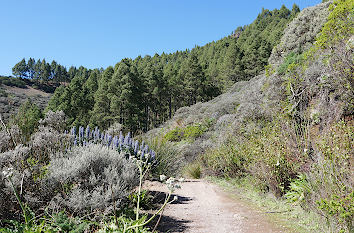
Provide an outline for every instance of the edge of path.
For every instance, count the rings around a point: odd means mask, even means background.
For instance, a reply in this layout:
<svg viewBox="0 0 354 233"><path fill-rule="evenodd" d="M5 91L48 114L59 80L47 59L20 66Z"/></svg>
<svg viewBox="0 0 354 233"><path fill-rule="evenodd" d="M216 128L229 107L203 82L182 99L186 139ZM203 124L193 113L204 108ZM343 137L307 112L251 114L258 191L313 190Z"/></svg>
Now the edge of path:
<svg viewBox="0 0 354 233"><path fill-rule="evenodd" d="M203 180L214 184L220 188L230 198L238 202L240 202L251 209L264 215L265 219L267 219L270 224L279 225L289 232L307 233L308 232L317 232L321 230L319 225L320 223L320 219L316 214L304 211L301 207L292 205L287 203L286 200L277 199L269 194L262 194L250 188L245 187L230 180L213 177L207 177Z"/></svg>

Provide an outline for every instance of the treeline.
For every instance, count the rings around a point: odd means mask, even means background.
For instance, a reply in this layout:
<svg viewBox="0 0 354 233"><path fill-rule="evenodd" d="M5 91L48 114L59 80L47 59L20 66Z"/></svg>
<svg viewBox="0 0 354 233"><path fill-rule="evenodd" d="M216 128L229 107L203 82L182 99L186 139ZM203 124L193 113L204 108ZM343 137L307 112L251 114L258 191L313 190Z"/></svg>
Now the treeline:
<svg viewBox="0 0 354 233"><path fill-rule="evenodd" d="M63 82L68 82L74 77L81 72L85 68L81 66L78 70L75 66L71 66L68 71L67 68L59 64L54 60L50 63L47 63L45 59L42 60L38 59L37 61L33 58L29 58L27 62L24 58L19 62L12 68L12 72L15 77L25 79L30 79L35 81L48 82L58 83Z"/></svg>
<svg viewBox="0 0 354 233"><path fill-rule="evenodd" d="M198 46L190 50L174 52L176 53L141 57L140 56L133 60L125 58L113 67L109 67L104 70L89 70L82 67L72 79L69 86L58 88L49 103L48 108L52 110L63 110L69 118L69 124L76 125L82 125L93 124L105 129L116 121L122 124L131 131L145 131L157 126L170 118L178 108L194 104L199 101L207 101L220 94L231 86L234 82L250 79L262 71L267 62L273 48L279 41L285 27L296 15L300 10L295 4L290 12L284 5L278 10L271 11L263 9L254 22L247 26L237 28L232 34L218 41L209 43L203 47Z"/></svg>

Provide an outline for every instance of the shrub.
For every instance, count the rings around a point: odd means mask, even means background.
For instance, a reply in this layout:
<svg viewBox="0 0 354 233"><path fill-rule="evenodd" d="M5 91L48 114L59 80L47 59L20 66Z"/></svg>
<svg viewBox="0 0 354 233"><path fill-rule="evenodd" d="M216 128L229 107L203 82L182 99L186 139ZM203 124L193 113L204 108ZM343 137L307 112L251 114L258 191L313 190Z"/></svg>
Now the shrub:
<svg viewBox="0 0 354 233"><path fill-rule="evenodd" d="M196 179L200 179L202 175L202 168L201 163L197 160L193 162L186 165L183 170L184 170L184 174L189 177Z"/></svg>
<svg viewBox="0 0 354 233"><path fill-rule="evenodd" d="M167 176L173 176L179 173L181 168L184 164L184 160L175 145L161 137L157 136L155 137L151 137L146 139L147 144L156 152L156 165L152 168L151 174L154 178L158 178L161 174L165 174Z"/></svg>
<svg viewBox="0 0 354 233"><path fill-rule="evenodd" d="M27 169L26 159L30 156L30 148L22 145L18 145L17 147L12 150L7 151L0 154L0 215L0 219L13 219L17 216L16 212L19 208L18 202L13 194L14 194L13 189L20 190L20 198L23 200L32 200L31 204L35 204L36 200L31 198L34 196L31 194L36 193L36 188L38 188L38 183L32 179L30 170ZM12 177L14 188L12 185L6 178L6 172L9 168L13 168Z"/></svg>
<svg viewBox="0 0 354 233"><path fill-rule="evenodd" d="M288 200L290 203L299 204L302 208L307 209L308 209L306 206L311 194L311 188L309 183L305 174L301 174L295 179L290 183L289 191L285 194L285 196Z"/></svg>
<svg viewBox="0 0 354 233"><path fill-rule="evenodd" d="M189 139L194 139L201 136L207 130L206 126L204 126L201 124L197 124L188 126L184 129L184 133L183 137Z"/></svg>
<svg viewBox="0 0 354 233"><path fill-rule="evenodd" d="M40 120L42 116L42 112L41 111L36 104L32 103L31 100L27 100L26 102L22 104L17 114L13 119L12 117L11 123L12 125L16 125L20 128L23 139L22 138L23 142L25 142L29 139L31 135L39 125L39 120Z"/></svg>
<svg viewBox="0 0 354 233"><path fill-rule="evenodd" d="M333 195L328 199L321 199L321 200L317 202L318 206L318 207L325 215L328 219L330 218L337 221L337 224L341 225L340 229L341 232L345 232L346 230L349 232L353 232L354 228L353 222L354 214L354 191L347 195L348 196L341 197L337 195Z"/></svg>
<svg viewBox="0 0 354 233"><path fill-rule="evenodd" d="M353 228L352 222L353 216L353 189L354 181L352 175L352 166L351 162L353 158L354 151L353 147L354 139L354 128L352 125L340 122L335 124L319 137L316 143L315 151L317 152L317 160L308 175L308 180L312 188L311 199L307 202L311 209L319 211L322 216L326 216L328 224L333 228L336 229L340 228L348 230L348 231Z"/></svg>
<svg viewBox="0 0 354 233"><path fill-rule="evenodd" d="M210 127L213 123L215 121L211 120L207 120L202 123L196 123L192 125L189 125L185 127L177 127L174 129L169 131L165 134L164 138L169 141L176 142L180 141L184 139L189 140L193 140L203 135Z"/></svg>
<svg viewBox="0 0 354 233"><path fill-rule="evenodd" d="M7 97L8 95L8 94L4 89L0 88L0 97Z"/></svg>
<svg viewBox="0 0 354 233"><path fill-rule="evenodd" d="M107 133L112 136L114 136L119 135L122 130L123 132L124 127L123 125L117 122L116 122L108 128L106 132Z"/></svg>
<svg viewBox="0 0 354 233"><path fill-rule="evenodd" d="M220 176L229 177L236 177L250 174L256 178L259 182L264 184L265 188L279 197L286 192L289 187L291 179L295 177L297 173L297 169L299 164L289 146L289 136L282 128L282 123L279 119L272 122L258 122L258 126L247 130L247 126L237 132L239 133L237 140L232 138L216 148L209 151L202 157L205 165L213 173Z"/></svg>
<svg viewBox="0 0 354 233"><path fill-rule="evenodd" d="M283 62L284 56L291 52L300 53L310 47L314 41L317 35L321 30L323 25L326 21L326 18L328 14L328 7L330 3L323 3L315 6L306 8L301 11L295 19L291 21L284 31L284 35L281 39L280 43L273 48L272 53L269 59L269 63L277 66Z"/></svg>
<svg viewBox="0 0 354 233"><path fill-rule="evenodd" d="M62 211L63 212L55 213L50 216L45 216L35 221L30 224L26 224L13 220L6 224L6 228L0 228L0 232L5 233L13 233L17 232L26 233L35 233L46 232L50 233L55 232L81 233L90 231L91 226L95 224L98 225L98 223L94 223L89 221L78 218L70 217Z"/></svg>
<svg viewBox="0 0 354 233"><path fill-rule="evenodd" d="M31 158L44 165L49 163L50 155L53 154L64 151L70 147L72 142L72 136L64 133L60 133L53 128L49 127L40 126L37 131L37 132L32 135L29 144L31 148L32 153Z"/></svg>
<svg viewBox="0 0 354 233"><path fill-rule="evenodd" d="M54 112L50 110L45 114L45 116L43 120L42 118L39 122L40 125L45 127L49 127L59 132L63 132L65 130L66 126L66 117L64 112L62 111L58 111Z"/></svg>
<svg viewBox="0 0 354 233"><path fill-rule="evenodd" d="M0 76L0 85L3 84L3 85L19 87L20 88L24 88L26 87L26 83L23 81L19 79L15 78L8 77L2 76Z"/></svg>
<svg viewBox="0 0 354 233"><path fill-rule="evenodd" d="M73 212L82 214L96 212L110 213L113 209L113 200L119 205L128 195L131 190L138 184L136 165L131 161L126 159L124 154L100 145L93 145L74 147L66 153L59 153L53 156L50 164L48 168L48 176L46 180L46 184L48 188L55 187L54 191L58 193L56 197L52 200L52 208L62 209L64 207Z"/></svg>
<svg viewBox="0 0 354 233"><path fill-rule="evenodd" d="M181 128L178 127L174 129L169 131L165 134L164 139L165 139L172 142L177 141L181 141L183 137L183 132Z"/></svg>
<svg viewBox="0 0 354 233"><path fill-rule="evenodd" d="M93 210L106 213L112 210L112 199L117 203L126 200L128 193L137 185L136 166L129 158L136 156L139 150L154 155L147 145L139 143L131 138L129 134L125 137L121 134L118 138L102 133L98 129L91 131L88 127L85 132L84 128L80 126L78 136L73 128L72 134L62 132L65 126L65 115L61 112L56 113L49 111L44 119L39 122L39 128L25 145L20 144L17 139L22 135L17 133L15 125L9 129L18 147L13 146L11 138L6 130L1 131L3 146L0 156L0 173L9 168L13 169L13 181L15 190L21 193L20 199L37 214L42 213L44 208L50 203L51 209L58 210L66 208L74 214L89 213ZM10 184L0 177L1 196L0 205L0 218L5 219L18 219L18 215L15 214L19 209ZM148 159L153 164L153 155Z"/></svg>
<svg viewBox="0 0 354 233"><path fill-rule="evenodd" d="M87 232L87 231L92 223L91 223L87 221L84 221L80 220L82 219L69 217L65 212L62 211L54 214L52 219L53 223L51 224L51 228L55 228L53 230L61 232L67 232L78 233L83 232L81 233Z"/></svg>
<svg viewBox="0 0 354 233"><path fill-rule="evenodd" d="M283 62L278 68L278 74L285 74L287 71L289 66L296 63L300 63L298 62L302 59L302 55L300 54L294 53L296 52L292 52L288 54Z"/></svg>
<svg viewBox="0 0 354 233"><path fill-rule="evenodd" d="M65 125L65 114L61 111L56 112L48 111L43 119L39 120L39 126L36 132L31 136L31 140L27 143L31 148L31 154L30 159L37 165L32 167L33 170L35 167L42 168L40 167L49 164L50 156L52 154L62 152L69 148L70 148L73 136L64 133Z"/></svg>
<svg viewBox="0 0 354 233"><path fill-rule="evenodd" d="M228 177L242 176L246 171L249 165L250 159L248 154L241 150L240 146L244 146L236 142L236 140L230 139L233 141L229 141L214 149L210 149L203 155L202 160L211 171L214 175Z"/></svg>
<svg viewBox="0 0 354 233"><path fill-rule="evenodd" d="M0 132L0 153L11 149L15 147L14 142L15 140L15 144L19 136L19 131L18 127L14 125L8 130L5 128L3 128Z"/></svg>

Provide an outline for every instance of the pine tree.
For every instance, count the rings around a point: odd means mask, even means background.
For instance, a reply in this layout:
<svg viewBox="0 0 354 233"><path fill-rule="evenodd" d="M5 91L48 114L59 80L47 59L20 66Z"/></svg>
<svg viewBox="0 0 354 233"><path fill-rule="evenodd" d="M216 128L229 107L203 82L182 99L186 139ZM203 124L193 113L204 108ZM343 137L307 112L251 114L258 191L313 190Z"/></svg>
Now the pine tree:
<svg viewBox="0 0 354 233"><path fill-rule="evenodd" d="M40 77L41 81L46 82L48 82L50 78L51 72L50 66L45 60L44 58L41 63L40 70Z"/></svg>
<svg viewBox="0 0 354 233"><path fill-rule="evenodd" d="M189 57L182 68L182 74L184 77L184 82L186 93L187 94L189 99L188 102L189 105L195 104L198 101L202 100L204 95L203 91L204 89L203 84L204 86L205 77L202 68L199 63L197 55L195 53L191 53Z"/></svg>
<svg viewBox="0 0 354 233"><path fill-rule="evenodd" d="M29 99L21 105L19 110L17 114L11 119L10 124L14 124L18 126L19 126L20 129L23 136L23 140L25 141L29 140L31 134L35 131L38 126L38 122L41 118L42 117L42 113L41 111L36 104L32 103L33 102Z"/></svg>
<svg viewBox="0 0 354 233"><path fill-rule="evenodd" d="M122 73L118 72L119 66L119 64L117 64L114 69L115 71L109 83L109 90L108 88L110 103L110 109L112 117L112 119L116 122L122 122L123 117L122 114L123 104L120 100L121 90L122 92L121 83L121 78Z"/></svg>
<svg viewBox="0 0 354 233"><path fill-rule="evenodd" d="M123 59L120 64L117 70L118 74L121 78L121 92L119 100L122 104L121 119L121 123L125 126L132 131L135 131L143 127L137 123L141 122L142 118L143 107L141 103L142 97L140 90L142 80L140 80L138 76L137 69L132 63L131 59Z"/></svg>
<svg viewBox="0 0 354 233"><path fill-rule="evenodd" d="M14 75L15 76L19 78L23 78L27 77L27 72L28 70L26 62L24 58L12 68L12 72Z"/></svg>
<svg viewBox="0 0 354 233"><path fill-rule="evenodd" d="M35 71L35 67L36 63L35 59L31 58L30 58L27 63L28 73L28 78L33 79L34 77Z"/></svg>
<svg viewBox="0 0 354 233"><path fill-rule="evenodd" d="M58 76L58 74L56 73L58 70L57 66L58 67L59 66L55 60L54 59L50 65L50 77L49 75L51 81L57 82Z"/></svg>
<svg viewBox="0 0 354 233"><path fill-rule="evenodd" d="M34 78L37 82L38 81L41 79L41 65L42 63L40 59L39 58L35 64L34 69Z"/></svg>
<svg viewBox="0 0 354 233"><path fill-rule="evenodd" d="M69 80L72 80L75 76L77 72L77 71L76 67L72 66L71 66L68 71L68 76Z"/></svg>
<svg viewBox="0 0 354 233"><path fill-rule="evenodd" d="M114 71L113 67L109 66L103 73L98 83L98 88L94 96L95 103L93 109L92 115L90 121L92 123L102 128L106 128L108 126L112 123L110 108L110 100L108 96L109 83L113 75Z"/></svg>
<svg viewBox="0 0 354 233"><path fill-rule="evenodd" d="M222 81L223 79L223 84L224 90L228 88L235 82L240 81L244 79L244 74L243 69L244 71L243 62L242 64L243 53L239 48L235 40L233 40L227 50L223 65L222 74L223 76Z"/></svg>

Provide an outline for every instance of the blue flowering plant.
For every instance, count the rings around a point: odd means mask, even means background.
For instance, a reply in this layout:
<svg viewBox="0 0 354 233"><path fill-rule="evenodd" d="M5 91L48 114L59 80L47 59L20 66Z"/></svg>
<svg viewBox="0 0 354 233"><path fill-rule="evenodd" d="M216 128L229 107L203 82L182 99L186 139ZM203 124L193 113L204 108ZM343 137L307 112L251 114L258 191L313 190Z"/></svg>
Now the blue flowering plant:
<svg viewBox="0 0 354 233"><path fill-rule="evenodd" d="M100 131L96 126L93 130L88 126L85 128L81 126L78 128L78 132L76 132L76 128L75 126L71 128L70 132L65 133L72 135L72 145L77 146L86 146L92 144L100 144L109 148L116 150L121 153L124 153L127 159L131 159L134 158L140 160L142 159L142 156L144 156L144 161L146 160L152 166L156 164L156 155L155 151L151 150L147 144L143 140L140 144L138 140L133 140L131 133L129 132L124 136L121 130L118 136L113 136L107 133L108 132Z"/></svg>

